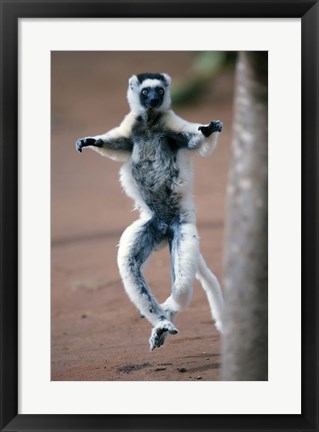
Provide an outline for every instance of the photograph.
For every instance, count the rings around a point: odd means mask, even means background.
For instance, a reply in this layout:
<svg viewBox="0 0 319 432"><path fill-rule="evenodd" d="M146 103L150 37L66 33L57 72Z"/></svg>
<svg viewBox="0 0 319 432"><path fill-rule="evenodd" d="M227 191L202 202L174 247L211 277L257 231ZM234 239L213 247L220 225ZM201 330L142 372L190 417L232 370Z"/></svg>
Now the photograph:
<svg viewBox="0 0 319 432"><path fill-rule="evenodd" d="M208 431L318 432L318 335L317 316L318 172L318 48L319 0L256 0L192 2L179 1L67 1L51 0L15 2L0 0L2 62L0 86L1 220L0 431L22 431Z"/></svg>
<svg viewBox="0 0 319 432"><path fill-rule="evenodd" d="M267 313L267 268L262 268L263 255L267 256L267 116L267 52L245 53L215 51L155 51L51 51L51 380L56 381L212 381L221 379L221 334L228 330L224 319L223 267L225 258L227 190L233 189L234 201L245 200L243 214L236 208L228 209L234 219L230 223L245 229L245 219L251 221L251 204L266 215L257 229L263 238L257 251L259 285L252 287L260 298L258 312L261 323ZM228 232L233 238L226 262L231 278L234 271L241 272L236 278L245 278L245 270L231 264L240 247L240 254L246 257L251 253L249 241L243 245L239 233ZM245 333L258 324L249 316L255 312L253 302L247 310L238 300L236 327ZM260 351L263 370L262 375L239 376L235 379L267 380L267 330L254 348ZM246 94L245 69L251 60L258 65L250 95ZM255 160L251 149L256 117L261 151L260 160ZM261 99L260 107L250 115L246 107L256 95ZM234 127L238 130L238 142L234 142L235 158L231 158ZM255 181L261 183L258 195L250 183ZM253 256L247 271L256 272ZM227 357L235 355L226 348ZM241 306L247 320L241 317ZM251 288L248 281L246 291Z"/></svg>

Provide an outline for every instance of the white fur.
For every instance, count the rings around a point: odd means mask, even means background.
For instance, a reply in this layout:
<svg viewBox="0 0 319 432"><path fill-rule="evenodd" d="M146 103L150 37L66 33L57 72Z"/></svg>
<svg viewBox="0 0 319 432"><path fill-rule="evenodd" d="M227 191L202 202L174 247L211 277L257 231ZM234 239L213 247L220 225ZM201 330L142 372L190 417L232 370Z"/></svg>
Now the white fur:
<svg viewBox="0 0 319 432"><path fill-rule="evenodd" d="M120 181L123 189L129 197L133 200L135 204L134 209L139 211L143 218L150 219L152 215L151 212L144 202L140 195L136 184L131 172L130 168L130 164L131 160L130 159L120 168Z"/></svg>
<svg viewBox="0 0 319 432"><path fill-rule="evenodd" d="M206 293L210 307L211 311L212 317L215 321L216 326L219 331L222 332L223 315L224 303L223 297L220 285L216 277L209 269L206 264L201 254L198 261L198 269L197 267L196 277L200 282L202 286Z"/></svg>
<svg viewBox="0 0 319 432"><path fill-rule="evenodd" d="M191 299L195 274L198 266L199 246L199 240L196 227L193 223L182 224L181 235L182 235L181 244L178 252L174 258L175 276L175 281L173 287L171 296L166 300L171 303L172 307L176 307L176 310L171 310L174 314L187 307Z"/></svg>
<svg viewBox="0 0 319 432"><path fill-rule="evenodd" d="M217 145L219 134L219 132L214 132L207 138L206 138L202 145L200 147L198 151L199 155L204 157L207 156L211 155L212 153L215 149Z"/></svg>
<svg viewBox="0 0 319 432"><path fill-rule="evenodd" d="M154 87L163 86L163 81L156 79L145 79L140 85L140 90L147 87Z"/></svg>

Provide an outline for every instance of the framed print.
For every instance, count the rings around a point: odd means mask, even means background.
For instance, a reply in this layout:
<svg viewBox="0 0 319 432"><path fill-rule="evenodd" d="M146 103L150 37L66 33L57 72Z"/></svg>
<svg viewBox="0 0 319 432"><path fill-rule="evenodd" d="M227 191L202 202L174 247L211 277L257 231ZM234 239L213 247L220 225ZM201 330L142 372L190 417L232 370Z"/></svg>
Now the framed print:
<svg viewBox="0 0 319 432"><path fill-rule="evenodd" d="M1 156L2 164L1 215L1 431L59 430L152 430L156 431L201 430L264 430L318 431L318 374L317 275L317 153L318 131L318 1L210 1L206 2L108 1L46 1L38 2L1 0ZM204 257L211 249L209 229L213 229L216 245L212 253L219 279L223 271L223 221L227 177L232 150L230 144L238 130L233 119L239 62L246 54L267 72L264 111L268 142L269 234L261 240L265 250L268 246L269 280L264 316L268 320L263 374L234 378L225 374L227 330L221 337L211 322L208 305L196 290L193 309L173 318L183 337L172 331L166 342L162 333L150 334L147 319L142 320L120 285L135 302L131 288L141 282L143 298L150 294L138 270L133 281L133 264L125 264L126 250L140 241L123 238L120 233L134 220L129 200L120 194L117 176L119 165L83 148L89 138L103 145L110 142L109 135L103 135L103 128L113 129L128 111L126 93L138 88L147 92L136 101L152 113L153 104L165 99L171 74L174 111L190 122L201 121L193 135L202 137L207 127L220 127L220 142L213 158L195 165L195 196L198 207L197 220ZM164 141L170 155L169 164L178 169L165 176L166 206L155 202L162 221L150 227L139 253L133 254L137 262L155 238L168 241L172 257L186 238L194 239L187 242L187 254L197 238L197 231L173 232L176 221L168 210L176 197L166 182L172 178L181 187L179 152L190 132L177 130ZM160 251L145 273L151 285L167 285L170 265ZM160 186L141 174L133 177L150 209L147 191ZM172 259L172 278L176 289L179 270L189 265L175 265ZM140 312L155 314L157 302L146 308L135 300ZM253 187L246 178L236 181L244 191ZM191 98L189 108L177 104L179 96ZM118 242L121 280L115 262ZM167 293L153 288L161 303ZM155 101L147 102L148 91L157 95ZM161 349L149 352L148 336L152 349L165 343ZM221 64L226 72L214 77ZM252 103L246 103L244 111L247 115ZM215 182L213 199L209 185ZM127 96L132 112L132 94ZM183 218L190 217L189 206ZM192 99L201 90L201 98ZM129 143L119 139L116 145ZM134 122L136 135L141 134ZM250 130L243 137L250 139Z"/></svg>

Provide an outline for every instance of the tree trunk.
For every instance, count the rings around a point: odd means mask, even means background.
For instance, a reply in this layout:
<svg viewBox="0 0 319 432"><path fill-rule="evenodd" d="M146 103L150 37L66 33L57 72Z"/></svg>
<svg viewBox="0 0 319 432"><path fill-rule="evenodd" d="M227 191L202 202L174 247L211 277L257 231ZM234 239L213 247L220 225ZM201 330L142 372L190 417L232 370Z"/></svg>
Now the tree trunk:
<svg viewBox="0 0 319 432"><path fill-rule="evenodd" d="M222 348L222 380L268 380L268 190L267 186L268 176L268 67L268 52L241 52L237 64L234 134L232 145L232 160L228 191L224 280L225 302L224 330Z"/></svg>

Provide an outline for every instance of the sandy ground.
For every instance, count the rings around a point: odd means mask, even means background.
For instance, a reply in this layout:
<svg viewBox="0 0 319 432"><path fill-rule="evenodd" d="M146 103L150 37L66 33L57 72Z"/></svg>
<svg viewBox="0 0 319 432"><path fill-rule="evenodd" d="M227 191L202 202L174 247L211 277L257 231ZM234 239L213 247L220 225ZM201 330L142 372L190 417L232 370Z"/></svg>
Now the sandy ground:
<svg viewBox="0 0 319 432"><path fill-rule="evenodd" d="M51 380L218 380L220 368L220 337L212 322L206 297L198 282L195 282L193 299L188 309L177 316L176 324L180 334L168 337L163 347L150 353L148 341L152 325L140 318L138 312L125 293L119 275L116 261L117 247L121 234L128 225L139 216L132 209L132 201L122 192L118 179L120 163L104 158L89 149L80 154L75 151L76 138L101 133L119 124L128 109L126 98L127 79L131 74L148 71L168 72L175 81L185 78L190 71L195 53L157 53L53 52L52 58L52 269ZM195 184L194 191L202 253L210 267L221 280L225 208L225 194L228 172L232 122L233 74L227 70L208 87L205 97L188 108L176 109L177 113L188 120L206 123L213 119L221 119L225 125L217 150L208 158L195 157ZM168 249L153 254L146 269L146 278L161 303L170 293L170 279Z"/></svg>

